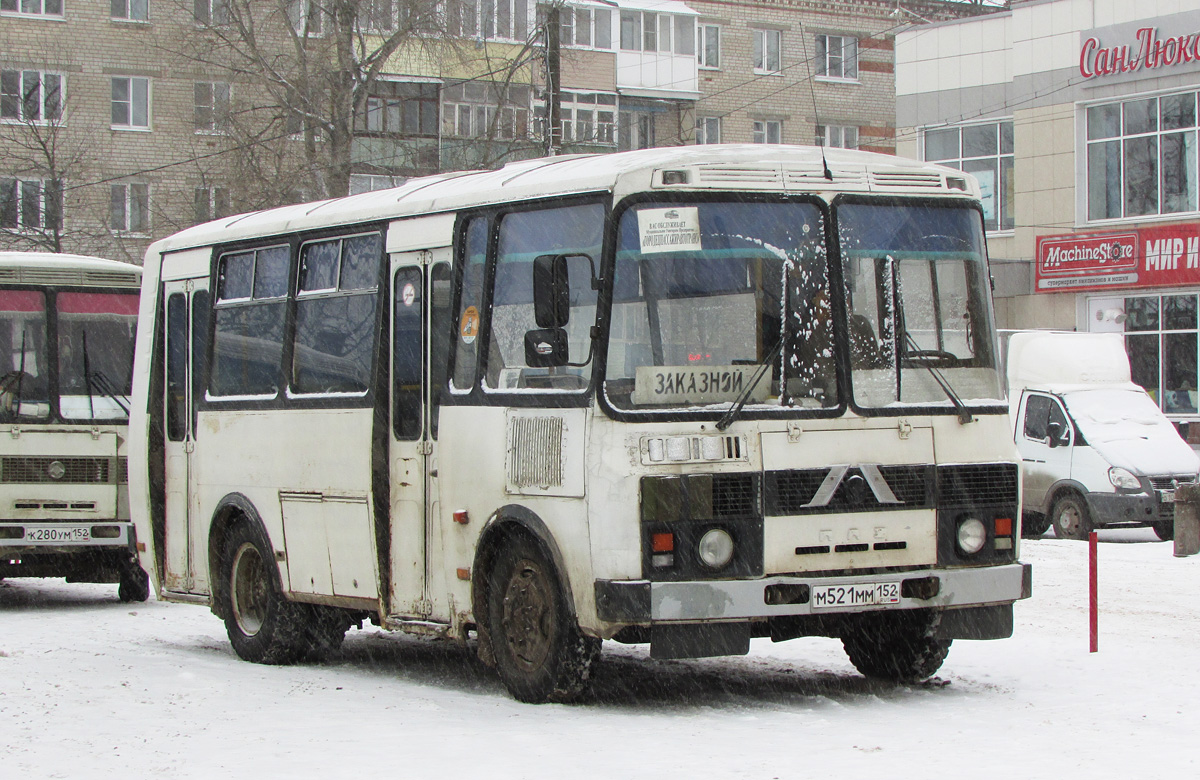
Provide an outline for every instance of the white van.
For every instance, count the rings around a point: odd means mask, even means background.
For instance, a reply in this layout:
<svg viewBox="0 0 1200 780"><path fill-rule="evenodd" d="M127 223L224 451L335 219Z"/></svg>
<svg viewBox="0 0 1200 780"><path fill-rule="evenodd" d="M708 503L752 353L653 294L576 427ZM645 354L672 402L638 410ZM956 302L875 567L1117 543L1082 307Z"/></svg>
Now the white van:
<svg viewBox="0 0 1200 780"><path fill-rule="evenodd" d="M1023 463L1023 536L1039 536L1052 525L1058 538L1084 539L1094 527L1152 527L1161 540L1171 539L1174 531L1174 490L1180 483L1197 481L1200 460L1144 389L1131 381L1129 363L1121 333L1013 332L1007 339L1007 377L1014 438Z"/></svg>

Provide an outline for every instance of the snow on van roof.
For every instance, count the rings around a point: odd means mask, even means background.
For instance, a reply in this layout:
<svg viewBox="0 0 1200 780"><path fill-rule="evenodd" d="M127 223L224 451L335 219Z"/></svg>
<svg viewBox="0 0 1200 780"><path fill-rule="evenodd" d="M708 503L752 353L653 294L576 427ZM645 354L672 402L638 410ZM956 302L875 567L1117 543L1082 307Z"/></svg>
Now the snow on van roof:
<svg viewBox="0 0 1200 780"><path fill-rule="evenodd" d="M412 179L398 187L228 217L187 229L152 244L147 255L294 231L438 213L487 204L585 192L615 192L652 189L655 171L666 169L695 169L687 185L663 187L667 191L760 189L792 192L820 190L931 194L937 192L980 197L974 177L942 166L877 153L828 148L823 162L820 147L750 144L734 145L694 145L602 154L565 155L512 162L494 170L457 172ZM947 177L958 179L966 189L947 187ZM832 181L823 176L827 161Z"/></svg>

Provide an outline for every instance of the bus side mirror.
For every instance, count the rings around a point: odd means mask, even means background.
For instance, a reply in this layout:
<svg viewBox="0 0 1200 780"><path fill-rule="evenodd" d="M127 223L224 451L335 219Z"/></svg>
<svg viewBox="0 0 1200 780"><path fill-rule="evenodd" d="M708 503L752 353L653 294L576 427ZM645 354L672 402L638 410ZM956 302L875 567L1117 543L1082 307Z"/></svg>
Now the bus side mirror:
<svg viewBox="0 0 1200 780"><path fill-rule="evenodd" d="M570 308L570 295L569 274L566 255L540 255L533 260L533 298L535 321L538 327L544 329L556 329L564 327L569 322ZM531 335L539 331L530 331Z"/></svg>
<svg viewBox="0 0 1200 780"><path fill-rule="evenodd" d="M557 367L567 365L569 358L569 346L567 333L565 329L556 327L527 331L524 340L526 365L535 368Z"/></svg>

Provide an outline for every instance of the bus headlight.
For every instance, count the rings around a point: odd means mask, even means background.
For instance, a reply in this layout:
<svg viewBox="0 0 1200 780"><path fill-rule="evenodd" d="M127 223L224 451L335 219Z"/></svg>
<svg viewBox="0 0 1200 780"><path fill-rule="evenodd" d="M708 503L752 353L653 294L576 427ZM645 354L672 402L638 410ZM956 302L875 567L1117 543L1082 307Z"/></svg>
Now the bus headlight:
<svg viewBox="0 0 1200 780"><path fill-rule="evenodd" d="M987 538L986 528L981 520L973 517L965 517L959 521L957 528L957 542L961 551L969 556L979 552L985 545Z"/></svg>
<svg viewBox="0 0 1200 780"><path fill-rule="evenodd" d="M1137 476L1127 469L1120 467L1111 467L1108 471L1108 476L1111 484L1118 489L1131 490L1140 490L1142 486Z"/></svg>
<svg viewBox="0 0 1200 780"><path fill-rule="evenodd" d="M697 547L698 556L705 565L712 569L720 569L727 565L733 556L734 547L733 539L727 531L721 528L712 528L701 537Z"/></svg>

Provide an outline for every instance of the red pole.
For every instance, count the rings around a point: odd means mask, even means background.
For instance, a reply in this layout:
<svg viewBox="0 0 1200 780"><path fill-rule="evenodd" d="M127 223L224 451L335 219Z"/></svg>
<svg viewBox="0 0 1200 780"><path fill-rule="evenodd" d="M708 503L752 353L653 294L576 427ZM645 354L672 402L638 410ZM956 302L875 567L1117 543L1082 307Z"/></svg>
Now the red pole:
<svg viewBox="0 0 1200 780"><path fill-rule="evenodd" d="M1089 614L1090 624L1090 648L1089 652L1094 653L1098 651L1098 557L1097 532L1093 530L1089 534L1089 574L1090 608Z"/></svg>

